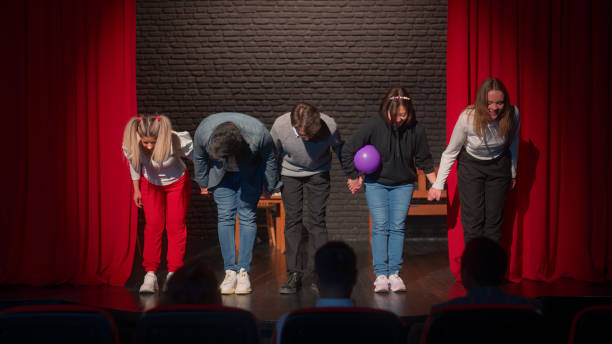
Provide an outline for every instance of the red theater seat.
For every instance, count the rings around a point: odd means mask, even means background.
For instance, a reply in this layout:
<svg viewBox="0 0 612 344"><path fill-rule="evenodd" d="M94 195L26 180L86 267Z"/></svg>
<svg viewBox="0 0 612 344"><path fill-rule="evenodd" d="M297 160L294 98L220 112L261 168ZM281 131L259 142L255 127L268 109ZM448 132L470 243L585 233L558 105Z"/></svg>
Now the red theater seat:
<svg viewBox="0 0 612 344"><path fill-rule="evenodd" d="M450 306L438 309L432 312L427 319L421 338L422 343L434 344L441 343L505 343L519 344L534 343L548 343L545 331L544 318L540 311L529 306L509 305L463 305L461 306Z"/></svg>
<svg viewBox="0 0 612 344"><path fill-rule="evenodd" d="M5 309L0 314L0 342L5 343L96 343L103 344L118 343L117 328L111 316L103 310L81 305L38 305L36 306L21 306Z"/></svg>
<svg viewBox="0 0 612 344"><path fill-rule="evenodd" d="M260 336L256 320L250 312L236 308L213 305L175 305L157 307L147 312L138 322L135 337L135 343L152 344L205 343L229 343L256 344L260 343Z"/></svg>
<svg viewBox="0 0 612 344"><path fill-rule="evenodd" d="M405 343L406 338L404 324L396 315L390 312L376 309L353 307L319 307L298 310L289 314L284 324L281 334L275 334L281 336L281 343L293 344L308 343L323 344L328 343L332 344L345 343L377 343L394 344Z"/></svg>

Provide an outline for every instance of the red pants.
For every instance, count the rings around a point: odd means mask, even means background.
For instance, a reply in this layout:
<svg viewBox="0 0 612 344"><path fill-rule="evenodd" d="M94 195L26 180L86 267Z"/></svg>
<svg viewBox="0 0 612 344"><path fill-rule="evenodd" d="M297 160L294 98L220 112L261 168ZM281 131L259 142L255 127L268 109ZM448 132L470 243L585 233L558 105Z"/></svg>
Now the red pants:
<svg viewBox="0 0 612 344"><path fill-rule="evenodd" d="M183 265L183 259L185 251L186 235L186 228L185 219L191 191L190 178L187 170L184 175L178 180L170 185L160 186L151 183L144 178L141 178L140 186L145 217L143 264L146 271L157 271L160 261L162 238L164 227L166 228L168 241L167 260L168 272L175 271Z"/></svg>

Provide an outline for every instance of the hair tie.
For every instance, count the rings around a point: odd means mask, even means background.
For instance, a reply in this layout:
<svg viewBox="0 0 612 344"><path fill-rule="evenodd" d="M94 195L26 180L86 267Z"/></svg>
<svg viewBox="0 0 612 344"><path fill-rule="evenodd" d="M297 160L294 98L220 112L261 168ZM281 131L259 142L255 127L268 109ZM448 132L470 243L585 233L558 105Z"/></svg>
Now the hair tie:
<svg viewBox="0 0 612 344"><path fill-rule="evenodd" d="M402 100L411 100L411 98L406 96L392 96L388 98L390 99L388 100L396 101L401 99Z"/></svg>
<svg viewBox="0 0 612 344"><path fill-rule="evenodd" d="M156 120L159 121L159 116L158 117L157 115Z"/></svg>
<svg viewBox="0 0 612 344"><path fill-rule="evenodd" d="M142 117L138 117L140 123L141 121L142 123Z"/></svg>

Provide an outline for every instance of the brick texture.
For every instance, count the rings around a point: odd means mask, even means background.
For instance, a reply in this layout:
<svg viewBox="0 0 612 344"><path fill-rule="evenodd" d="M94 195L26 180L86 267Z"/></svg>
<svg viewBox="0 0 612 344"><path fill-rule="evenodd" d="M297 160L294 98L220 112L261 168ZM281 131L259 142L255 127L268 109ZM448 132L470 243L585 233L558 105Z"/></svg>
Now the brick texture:
<svg viewBox="0 0 612 344"><path fill-rule="evenodd" d="M430 145L436 165L445 144L445 85L447 0L365 1L167 1L137 0L137 83L138 111L143 112L162 112L169 116L177 130L188 130L193 134L200 121L209 114L225 111L242 112L258 118L270 128L276 117L290 110L297 101L308 101L317 105L321 111L335 117L344 138L348 138L365 119L376 114L381 98L389 87L399 85L406 87L413 97L418 119L426 128ZM367 237L368 212L363 190L352 196L345 187L346 179L335 160L332 169L332 189L328 209L328 227L331 239L360 240ZM201 197L194 182L192 201L188 216L189 232L216 240L216 208L213 200ZM408 219L408 236L432 237L445 235L445 218L440 218Z"/></svg>

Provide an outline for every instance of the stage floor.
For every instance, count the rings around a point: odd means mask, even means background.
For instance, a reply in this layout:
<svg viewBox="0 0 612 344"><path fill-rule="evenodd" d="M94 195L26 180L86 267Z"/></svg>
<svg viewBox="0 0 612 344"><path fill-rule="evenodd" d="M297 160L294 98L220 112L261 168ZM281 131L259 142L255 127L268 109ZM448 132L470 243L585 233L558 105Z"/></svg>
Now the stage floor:
<svg viewBox="0 0 612 344"><path fill-rule="evenodd" d="M377 294L373 292L373 277L370 250L368 242L348 242L355 250L358 257L358 281L352 295L358 306L372 307L391 311L402 317L418 317L427 315L432 305L445 301L450 298L463 295L464 290L460 283L456 283L449 269L447 254L447 241L442 239L420 239L406 241L404 252L404 263L401 275L407 285L407 291L403 293ZM274 322L284 313L300 308L314 306L317 296L310 288L310 284L305 285L296 295L280 295L277 290L286 280L286 267L284 254L264 243L259 243L255 246L250 276L254 292L249 295L231 295L222 297L223 304L249 310L262 322ZM140 257L136 257L133 272L125 287L60 285L44 287L0 286L0 299L5 307L13 303L18 304L28 300L59 300L100 307L111 310L139 312L156 304L157 295L142 296L137 293L145 271L140 266ZM595 284L565 279L561 279L551 283L525 281L515 284L508 284L504 286L507 291L528 297L551 296L612 296L612 284ZM201 255L202 259L208 260L218 279L222 281L223 275L220 250L218 246L203 248L193 241L188 247L188 256ZM160 281L164 276L166 271L160 271Z"/></svg>

